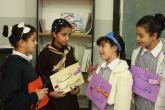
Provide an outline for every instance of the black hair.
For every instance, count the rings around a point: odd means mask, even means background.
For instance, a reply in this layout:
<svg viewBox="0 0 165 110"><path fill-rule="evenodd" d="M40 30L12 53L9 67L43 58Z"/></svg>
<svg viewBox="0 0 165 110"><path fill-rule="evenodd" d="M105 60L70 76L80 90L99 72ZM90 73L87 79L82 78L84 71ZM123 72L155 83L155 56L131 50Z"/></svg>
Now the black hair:
<svg viewBox="0 0 165 110"><path fill-rule="evenodd" d="M3 29L3 33L2 33L4 37L9 37L9 41L11 45L15 48L17 48L17 44L20 39L23 39L25 41L29 38L30 38L32 34L36 31L34 27L30 25L25 25L24 27L19 27L18 28L18 24L14 24L16 25L12 26L11 35L9 35L9 31L10 31L8 26L6 25L4 25ZM27 33L23 33L23 30L25 26L26 27L30 28L30 31Z"/></svg>
<svg viewBox="0 0 165 110"><path fill-rule="evenodd" d="M149 15L147 15L143 17L137 22L136 27L140 26L141 28L141 26L145 29L147 33L151 34L156 33L158 34L158 37L160 37L162 31L164 30L165 26L165 16L164 18L163 14L155 14L155 16Z"/></svg>
<svg viewBox="0 0 165 110"><path fill-rule="evenodd" d="M53 35L53 32L57 33L61 31L61 29L66 28L67 27L72 28L71 24L66 20L62 18L58 18L60 19L55 19L52 25L51 32ZM55 39L54 38L53 36L53 43Z"/></svg>
<svg viewBox="0 0 165 110"><path fill-rule="evenodd" d="M119 56L120 54L120 59L124 59L125 61L126 57L125 50L125 45L124 41L120 35L116 33L114 33L114 36L118 42L121 47L121 51L119 53L119 49L117 49L117 55ZM107 42L112 46L117 46L118 47L114 42L114 41L106 36L104 36L100 37L97 41L97 45L101 45L99 44L103 41Z"/></svg>

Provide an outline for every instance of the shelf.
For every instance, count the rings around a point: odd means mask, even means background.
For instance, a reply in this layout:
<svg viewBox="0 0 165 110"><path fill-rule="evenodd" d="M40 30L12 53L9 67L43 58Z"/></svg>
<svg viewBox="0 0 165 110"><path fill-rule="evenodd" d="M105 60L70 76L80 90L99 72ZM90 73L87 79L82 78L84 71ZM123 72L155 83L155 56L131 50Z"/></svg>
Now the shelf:
<svg viewBox="0 0 165 110"><path fill-rule="evenodd" d="M4 50L9 49L13 49L13 47L9 45L1 45L0 49L3 50L1 49L6 49Z"/></svg>
<svg viewBox="0 0 165 110"><path fill-rule="evenodd" d="M91 40L92 36L91 34L78 33L74 33L70 36L72 37L76 37L85 38L90 38ZM51 36L51 33L50 32L47 32L43 33L39 33L39 37L40 36L44 37Z"/></svg>

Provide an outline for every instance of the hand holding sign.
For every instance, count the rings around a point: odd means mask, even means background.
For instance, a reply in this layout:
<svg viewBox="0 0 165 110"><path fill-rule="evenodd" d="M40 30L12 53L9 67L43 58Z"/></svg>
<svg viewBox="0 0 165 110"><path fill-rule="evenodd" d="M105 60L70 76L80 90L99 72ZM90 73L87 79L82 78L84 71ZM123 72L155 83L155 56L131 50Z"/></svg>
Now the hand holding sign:
<svg viewBox="0 0 165 110"><path fill-rule="evenodd" d="M51 91L53 92L49 92L49 95L54 98L59 99L59 98L63 98L65 95L63 92L59 91Z"/></svg>
<svg viewBox="0 0 165 110"><path fill-rule="evenodd" d="M160 83L160 81L153 79L149 79L149 83L151 84L155 84L159 85Z"/></svg>
<svg viewBox="0 0 165 110"><path fill-rule="evenodd" d="M79 93L80 92L80 88L78 87L74 87L76 88L71 88L70 94L71 93L73 95L75 95Z"/></svg>

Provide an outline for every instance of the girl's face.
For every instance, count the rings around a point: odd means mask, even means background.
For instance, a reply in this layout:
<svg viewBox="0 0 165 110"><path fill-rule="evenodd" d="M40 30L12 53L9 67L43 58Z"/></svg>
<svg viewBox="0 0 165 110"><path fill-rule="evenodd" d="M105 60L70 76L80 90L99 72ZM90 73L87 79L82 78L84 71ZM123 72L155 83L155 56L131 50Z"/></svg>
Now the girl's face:
<svg viewBox="0 0 165 110"><path fill-rule="evenodd" d="M112 59L117 57L116 53L117 51L117 47L115 46L111 46L110 43L103 41L101 41L99 48L99 52L100 56L103 60L107 61L107 62L112 60Z"/></svg>
<svg viewBox="0 0 165 110"><path fill-rule="evenodd" d="M55 39L55 45L61 47L67 44L71 35L72 29L70 27L66 27L62 29L61 28L60 32L56 33L57 32L53 32L53 36Z"/></svg>
<svg viewBox="0 0 165 110"><path fill-rule="evenodd" d="M32 53L34 50L36 46L36 42L37 44L36 39L36 33L35 32L26 40L21 42L23 42L23 45L22 45L24 49L26 55L27 54L28 56L28 54L32 54Z"/></svg>
<svg viewBox="0 0 165 110"><path fill-rule="evenodd" d="M136 29L136 36L137 42L140 46L144 48L148 48L151 47L151 46L153 43L157 38L154 34L151 34L147 32L146 31L143 27L137 26Z"/></svg>

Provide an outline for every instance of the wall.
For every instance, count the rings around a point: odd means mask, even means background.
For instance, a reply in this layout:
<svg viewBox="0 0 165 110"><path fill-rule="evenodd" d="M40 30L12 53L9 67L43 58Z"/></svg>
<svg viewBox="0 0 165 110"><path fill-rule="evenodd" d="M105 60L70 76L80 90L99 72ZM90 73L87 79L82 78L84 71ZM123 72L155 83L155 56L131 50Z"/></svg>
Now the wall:
<svg viewBox="0 0 165 110"><path fill-rule="evenodd" d="M36 10L35 12L36 8L36 0L11 0L13 1L9 0L0 0L0 4L1 2L0 6L1 10L0 11L1 15L0 13L0 17L17 17L15 18L20 17L36 17Z"/></svg>

